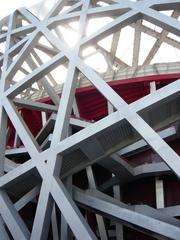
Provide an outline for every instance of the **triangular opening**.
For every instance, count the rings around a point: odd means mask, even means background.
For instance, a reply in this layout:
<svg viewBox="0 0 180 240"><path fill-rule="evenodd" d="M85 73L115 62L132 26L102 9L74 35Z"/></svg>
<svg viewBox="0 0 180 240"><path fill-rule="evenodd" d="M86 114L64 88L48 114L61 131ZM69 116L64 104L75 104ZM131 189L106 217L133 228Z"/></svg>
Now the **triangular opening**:
<svg viewBox="0 0 180 240"><path fill-rule="evenodd" d="M10 120L12 124L8 126L13 130L11 139L10 144L13 147L17 148L21 148L25 147L27 153L26 154L27 158L23 159L26 161L26 159L27 161L29 154L31 158L34 154L33 151L39 152L40 148L35 138L39 129L41 128L42 124L40 116L40 112L30 110L29 112L24 107L24 109L16 107L16 106L12 101L7 99L5 109ZM17 141L17 143L14 142ZM14 131L15 128L15 133ZM18 139L15 138L17 137Z"/></svg>
<svg viewBox="0 0 180 240"><path fill-rule="evenodd" d="M150 64L151 59L150 61L149 57L151 58L152 56L152 52L150 56L150 52L154 45L156 41L157 40L153 37L147 34L142 32L141 35L140 49L139 56L139 65Z"/></svg>
<svg viewBox="0 0 180 240"><path fill-rule="evenodd" d="M29 51L29 56L23 62L21 59L26 52L25 48L22 56L17 56L14 60L14 62L10 65L9 69L8 76L13 75L12 80L12 85L9 91L12 98L22 93L26 93L26 90L29 89L31 95L39 91L46 91L51 98L53 87L57 85L54 74L55 73L51 74L51 72L63 63L63 64L67 63L65 57L58 51L52 47L49 47L48 44L49 43L44 37L43 40L46 44L42 45L43 44L39 45L39 41L34 48ZM21 65L18 70L18 64L19 66L21 62ZM12 72L15 68L15 66L17 70ZM36 49L36 47L39 48L41 49ZM60 81L63 82L63 80Z"/></svg>
<svg viewBox="0 0 180 240"><path fill-rule="evenodd" d="M73 49L76 45L78 41L79 33L80 29L79 16L76 18L78 18L77 20L70 23L67 22L67 23L62 26L57 26L51 30L55 37L59 39L60 42L61 40L63 44L67 45L67 47Z"/></svg>
<svg viewBox="0 0 180 240"><path fill-rule="evenodd" d="M159 49L155 56L153 58L151 63L153 64L158 63L176 62L180 61L180 50L166 43L162 43L162 44ZM166 53L165 55L163 54Z"/></svg>
<svg viewBox="0 0 180 240"><path fill-rule="evenodd" d="M128 26L121 29L121 31L120 36L118 44L116 53L116 57L117 57L127 64L127 65L131 66L132 65L133 53L134 34L134 29L132 27Z"/></svg>

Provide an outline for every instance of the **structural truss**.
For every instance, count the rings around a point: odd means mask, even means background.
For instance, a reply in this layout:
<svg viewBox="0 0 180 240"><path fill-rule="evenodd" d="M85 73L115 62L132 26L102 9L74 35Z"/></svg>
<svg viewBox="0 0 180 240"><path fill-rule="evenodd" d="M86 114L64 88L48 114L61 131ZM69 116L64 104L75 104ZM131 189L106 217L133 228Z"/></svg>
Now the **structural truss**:
<svg viewBox="0 0 180 240"><path fill-rule="evenodd" d="M37 15L23 7L0 21L0 38L1 48L0 61L1 69L0 92L0 240L14 239L18 240L73 239L85 240L100 239L180 239L180 222L176 217L180 217L180 203L176 202L175 206L165 206L162 176L174 177L177 183L180 176L179 137L180 103L180 79L180 62L170 63L168 58L165 63L151 64L154 57L164 42L174 48L178 56L180 47L180 24L179 20L180 0L143 0L139 1L117 0L106 0L100 1L92 0L70 1L60 0L47 12L42 9L43 14ZM154 179L156 206L140 201L128 202L123 195L124 189L138 181L146 183L147 179ZM117 54L119 48L123 48L120 43L121 33L128 26L134 29L132 59L128 64ZM141 38L142 32L154 38L154 42L140 65ZM102 72L88 65L87 59L99 53L103 59L101 66L106 65L106 69ZM91 20L97 18L96 26L102 18L105 22L89 34L87 30ZM110 36L111 40L109 49L100 42ZM141 192L142 198L151 194L146 187ZM136 184L125 192L136 194ZM68 34L68 42L65 36L66 31L76 33L76 38ZM141 155L144 159L141 164L133 164ZM128 237L131 231L135 234L146 234L139 237ZM59 82L66 70L66 77L64 83ZM148 151L155 157L148 162ZM93 48L92 52L84 54L89 48ZM151 27L144 22L151 22ZM178 187L173 194L180 191ZM163 55L165 59L168 52Z"/></svg>

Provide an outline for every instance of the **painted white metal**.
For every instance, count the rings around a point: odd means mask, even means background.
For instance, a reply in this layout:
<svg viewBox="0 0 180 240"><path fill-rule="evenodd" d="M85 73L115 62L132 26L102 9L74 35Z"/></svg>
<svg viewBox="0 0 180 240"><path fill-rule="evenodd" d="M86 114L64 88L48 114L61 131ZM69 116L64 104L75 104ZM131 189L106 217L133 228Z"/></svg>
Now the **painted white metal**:
<svg viewBox="0 0 180 240"><path fill-rule="evenodd" d="M61 178L62 165L64 156L79 148L89 162L82 167L84 168L106 157L110 157L113 165L113 147L105 151L96 138L103 133L124 121L143 139L133 144L135 148L148 145L159 155L164 162L159 168L163 171L170 171L180 177L180 158L164 140L162 134L158 134L141 116L141 112L159 102L166 104L168 100L179 96L180 90L180 80L172 83L160 90L152 92L155 87L155 81L151 85L151 94L129 105L106 83L107 78L112 79L113 68L117 63L116 78L126 76L123 68L127 68L126 64L116 56L121 31L123 27L130 25L135 28L134 45L132 63L135 69L131 68L133 77L138 71L139 53L141 45L141 33L144 32L156 38L156 42L145 59L144 64L149 64L162 42L170 43L173 47L180 48L180 43L168 36L169 31L180 37L180 24L178 20L180 2L173 0L144 0L135 2L126 0L122 1L103 1L109 4L105 7L99 6L98 1L83 0L79 1L71 1L59 0L42 21L25 8L17 10L8 18L2 20L0 42L6 42L6 50L0 55L1 70L0 93L0 207L0 233L3 238L8 238L4 224L7 226L14 239L20 239L43 240L48 238L50 220L56 224L53 229L53 239L57 238L59 228L55 214L55 203L64 218L65 228L70 227L75 237L80 240L97 238L81 213ZM103 194L95 196L77 191L74 199L79 203L106 214L111 218L115 217L127 223L135 225L151 232L159 238L164 237L178 239L180 229L176 220L168 222L163 219L157 220L155 212L152 216L146 216L145 209L141 208L142 214L128 209L116 199L113 201ZM91 124L81 120L71 118L72 109L76 116L80 117L75 97L75 91L79 80L84 87L88 81L106 98L111 110L110 115L96 123ZM17 106L25 107L41 111L43 118L43 131L45 131L49 121L45 125L44 112L56 113L53 128L44 141L49 141L49 134L52 133L50 147L44 150L43 145L39 144L38 139L33 136L18 111ZM11 163L5 158L7 118L10 119L16 131L24 146L23 152L30 155L30 159L19 165L14 164L11 171L4 175L7 165ZM35 187L29 191L14 204L13 204L8 195L8 187L15 185L18 180L29 176L32 172L38 174L42 181L41 188ZM105 78L86 64L81 52L88 46L94 46L107 56L108 67ZM75 20L79 21L78 40L74 48L69 47L57 30L57 26L67 26ZM39 193L36 213L31 233L27 228L18 211L33 199ZM89 19L98 16L109 16L113 20L90 35L86 35L86 30ZM55 79L52 75L52 71L60 66L66 66L68 71L65 83L56 91L57 84ZM100 46L98 42L113 33L110 53ZM40 97L45 96L40 92L45 90L55 106L33 101L37 95ZM165 29L160 33L142 25L144 19ZM97 215L100 235L107 239L103 218ZM87 168L90 188L97 188L94 179L91 167ZM85 129L69 136L69 125ZM50 57L47 61L39 57L37 48ZM23 72L26 76L17 82L15 78L17 71ZM170 8L173 12L171 16L167 16L159 11ZM45 45L39 41L43 35L52 47ZM136 168L132 170L132 178L138 175L140 170ZM164 203L158 201L158 207L163 207ZM176 73L179 73L179 62L177 66ZM171 73L166 68L162 72ZM76 166L75 172L82 169ZM37 83L37 89L31 85ZM121 158L121 167L125 167ZM61 91L61 98L56 94ZM28 25L23 27L24 20ZM114 154L114 162L118 156ZM129 151L130 145L124 150ZM68 5L68 9L61 11ZM70 162L74 161L73 156ZM3 27L8 27L5 31ZM26 69L28 64L30 69ZM156 226L157 222L161 223Z"/></svg>

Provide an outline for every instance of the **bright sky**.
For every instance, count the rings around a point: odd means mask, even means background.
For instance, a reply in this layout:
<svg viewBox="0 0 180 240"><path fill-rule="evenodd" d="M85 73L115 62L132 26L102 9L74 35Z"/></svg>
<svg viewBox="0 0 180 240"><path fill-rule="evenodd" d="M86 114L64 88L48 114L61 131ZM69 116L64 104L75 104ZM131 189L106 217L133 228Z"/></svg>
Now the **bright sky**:
<svg viewBox="0 0 180 240"><path fill-rule="evenodd" d="M4 1L0 9L0 19L11 13L16 9L24 6L32 10L36 9L36 12L32 11L41 18L40 13L47 13L50 8L54 5L57 0L0 0L0 1ZM133 48L134 30L132 27L128 26L121 30L121 35L118 46L116 56L120 58L128 64L132 65ZM167 44L163 43L158 52L153 59L151 63L166 62L171 62L180 61L180 51ZM92 47L82 54L85 55L89 55L85 62L93 68L100 72L106 71L107 65L104 57L102 53L98 52ZM142 64L144 60L154 43L155 43L156 39L142 32L141 37L141 44L139 64ZM95 31L113 19L107 17L102 19L91 19L88 26L87 31L88 35ZM74 32L70 32L66 29L61 29L65 40L70 47L73 47L71 39L75 39L76 37ZM98 43L108 51L110 50L112 39L112 35ZM143 20L143 24L156 31L161 32L161 29L154 25ZM74 29L78 28L77 23L72 23L71 25ZM176 38L169 33L168 36L175 39ZM39 3L40 3L38 7L32 7ZM167 13L164 13L169 15L172 13L167 11ZM54 72L56 76L58 68ZM179 38L175 40L179 41ZM93 56L93 52L95 53ZM67 41L70 40L70 42Z"/></svg>
<svg viewBox="0 0 180 240"><path fill-rule="evenodd" d="M3 0L5 1L1 0L0 0L1 4L0 11L0 18L2 18L8 15L14 11L16 9L24 6L29 7L34 5L38 3L39 2L41 1L39 0Z"/></svg>

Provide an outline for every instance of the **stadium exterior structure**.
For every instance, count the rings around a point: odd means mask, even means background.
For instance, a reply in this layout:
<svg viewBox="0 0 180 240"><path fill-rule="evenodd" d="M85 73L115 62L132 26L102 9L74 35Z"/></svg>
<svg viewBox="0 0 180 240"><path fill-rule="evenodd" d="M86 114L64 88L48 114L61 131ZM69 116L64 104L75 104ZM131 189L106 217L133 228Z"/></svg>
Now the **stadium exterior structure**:
<svg viewBox="0 0 180 240"><path fill-rule="evenodd" d="M48 12L42 9L43 16L38 16L34 10L41 5L36 5L32 12L22 7L0 21L0 46L5 46L0 55L1 72L0 89L0 240L14 239L19 240L72 239L85 240L100 239L105 240L109 239L126 240L180 239L180 193L179 189L180 165L180 125L180 62L168 62L152 64L152 60L164 42L179 50L180 24L178 19L180 14L180 0L143 0L139 1L117 0L106 0L102 1L92 0L69 1L59 0ZM129 65L116 55L121 32L127 25L134 29L134 39L132 63ZM141 65L139 63L142 32L155 37L155 42ZM86 63L86 59L98 53L105 58L107 70L102 73L95 70ZM90 19L107 17L111 19L89 35L86 30ZM68 47L62 28L77 33L78 37L74 47ZM53 75L53 70L67 68L66 80L63 84L58 82L62 76L60 72ZM99 42L108 36L112 37L110 49L102 46ZM158 31L147 26L143 21L147 21L162 29ZM96 50L84 57L83 50L92 47ZM78 22L78 29L73 26L73 21ZM169 16L161 11L171 11Z"/></svg>

